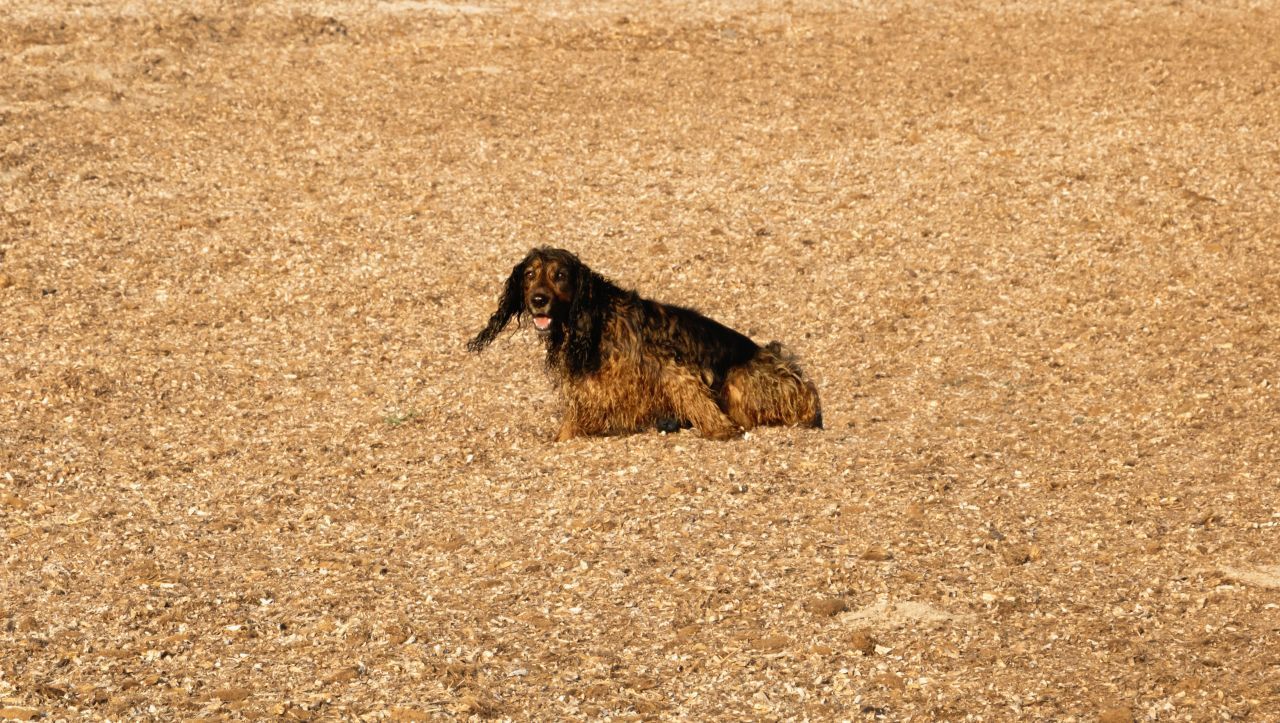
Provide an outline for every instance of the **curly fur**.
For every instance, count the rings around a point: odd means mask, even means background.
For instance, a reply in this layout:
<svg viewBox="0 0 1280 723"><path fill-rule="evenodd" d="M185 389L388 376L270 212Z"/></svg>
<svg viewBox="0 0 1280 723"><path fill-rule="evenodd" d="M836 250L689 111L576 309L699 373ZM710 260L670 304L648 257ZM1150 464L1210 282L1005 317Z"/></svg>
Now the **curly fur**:
<svg viewBox="0 0 1280 723"><path fill-rule="evenodd" d="M533 249L511 272L487 325L466 345L471 352L483 351L513 319L532 318L546 345L546 364L560 393L565 411L557 442L578 436L629 433L655 427L669 430L691 426L708 438L726 439L759 425L823 426L817 389L804 375L796 359L776 341L762 347L745 336L693 310L645 299L597 274L566 250L543 247Z"/></svg>

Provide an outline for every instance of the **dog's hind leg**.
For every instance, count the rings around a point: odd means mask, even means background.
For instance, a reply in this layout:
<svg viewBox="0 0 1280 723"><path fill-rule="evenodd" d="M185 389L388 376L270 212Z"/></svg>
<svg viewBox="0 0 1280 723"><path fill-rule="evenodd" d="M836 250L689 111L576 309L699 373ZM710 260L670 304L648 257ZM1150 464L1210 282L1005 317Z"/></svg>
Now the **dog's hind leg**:
<svg viewBox="0 0 1280 723"><path fill-rule="evenodd" d="M735 368L727 375L723 395L729 418L745 430L760 425L777 425L822 427L821 407L816 387L805 378L797 362L776 341L759 350L752 360Z"/></svg>
<svg viewBox="0 0 1280 723"><path fill-rule="evenodd" d="M718 406L705 382L683 367L670 366L663 369L660 380L660 386L673 411L678 417L691 423L706 438L721 440L736 438L742 434L742 429L731 420Z"/></svg>
<svg viewBox="0 0 1280 723"><path fill-rule="evenodd" d="M567 413L562 421L554 441L559 442L563 442L581 435L581 431L578 426L572 413Z"/></svg>

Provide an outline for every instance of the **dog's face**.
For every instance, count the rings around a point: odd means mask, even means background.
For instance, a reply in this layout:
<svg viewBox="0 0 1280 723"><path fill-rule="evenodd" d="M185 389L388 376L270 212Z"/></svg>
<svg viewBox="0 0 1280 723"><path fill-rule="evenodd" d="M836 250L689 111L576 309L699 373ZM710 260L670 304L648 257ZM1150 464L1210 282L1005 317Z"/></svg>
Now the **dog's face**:
<svg viewBox="0 0 1280 723"><path fill-rule="evenodd" d="M522 287L523 311L528 314L539 334L550 334L555 326L564 323L568 316L573 300L575 277L578 272L574 260L554 253L536 252L530 255L523 264Z"/></svg>
<svg viewBox="0 0 1280 723"><path fill-rule="evenodd" d="M548 352L564 343L573 325L581 326L580 321L572 318L579 315L578 307L591 301L593 280L597 278L571 252L548 247L534 249L512 269L498 302L498 308L491 316L486 326L466 346L471 352L479 352L491 343L513 318L530 317L535 328L548 344Z"/></svg>

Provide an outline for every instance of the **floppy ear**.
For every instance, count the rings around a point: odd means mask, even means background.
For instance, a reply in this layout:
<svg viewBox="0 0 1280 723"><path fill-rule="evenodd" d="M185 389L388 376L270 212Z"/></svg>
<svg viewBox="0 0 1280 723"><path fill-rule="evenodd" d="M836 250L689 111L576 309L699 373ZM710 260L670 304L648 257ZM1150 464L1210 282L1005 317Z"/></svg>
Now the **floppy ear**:
<svg viewBox="0 0 1280 723"><path fill-rule="evenodd" d="M597 370L600 362L600 345L607 302L602 291L603 279L574 258L575 290L569 313L569 330L565 350L565 356L572 373L589 373Z"/></svg>
<svg viewBox="0 0 1280 723"><path fill-rule="evenodd" d="M491 316L486 327L467 343L467 349L471 352L479 352L489 345L506 326L513 317L517 317L523 310L523 278L528 259L525 259L515 266L507 280L498 302L498 308Z"/></svg>

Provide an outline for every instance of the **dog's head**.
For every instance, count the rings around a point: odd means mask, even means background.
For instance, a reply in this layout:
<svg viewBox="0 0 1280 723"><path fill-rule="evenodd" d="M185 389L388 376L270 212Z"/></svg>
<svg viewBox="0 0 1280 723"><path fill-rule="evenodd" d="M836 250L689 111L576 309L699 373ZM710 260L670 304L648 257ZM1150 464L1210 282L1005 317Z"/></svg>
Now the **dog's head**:
<svg viewBox="0 0 1280 723"><path fill-rule="evenodd" d="M561 249L541 247L531 250L525 258L513 268L498 302L498 307L483 330L469 342L468 349L474 352L482 350L505 328L512 318L529 317L540 336L553 341L564 338L579 307L590 295L590 272L573 253Z"/></svg>
<svg viewBox="0 0 1280 723"><path fill-rule="evenodd" d="M573 308L577 290L577 282L584 276L581 262L572 253L559 249L542 248L533 250L522 263L523 311L529 315L537 332L544 335L550 335L555 327L564 325Z"/></svg>

